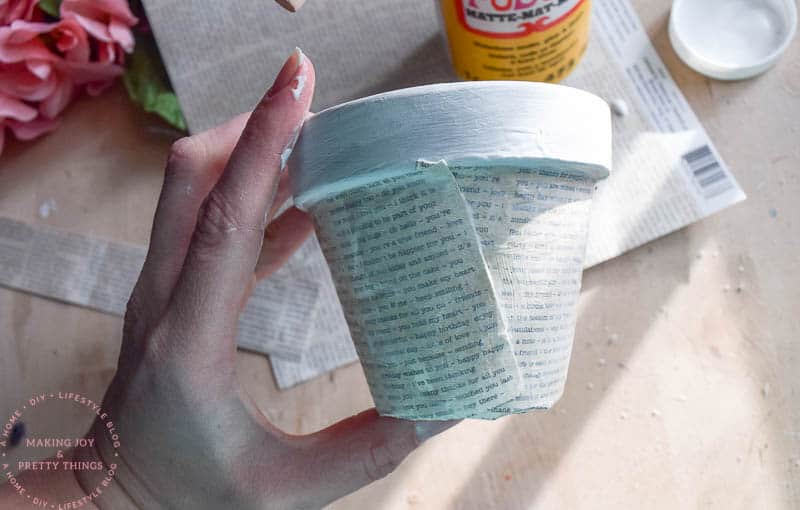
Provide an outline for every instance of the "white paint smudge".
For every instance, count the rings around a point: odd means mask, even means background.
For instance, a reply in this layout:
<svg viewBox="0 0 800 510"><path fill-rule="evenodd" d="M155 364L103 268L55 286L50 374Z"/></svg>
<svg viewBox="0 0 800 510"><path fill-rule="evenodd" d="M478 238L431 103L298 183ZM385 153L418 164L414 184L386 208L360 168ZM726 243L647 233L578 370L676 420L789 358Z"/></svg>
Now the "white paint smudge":
<svg viewBox="0 0 800 510"><path fill-rule="evenodd" d="M616 116L623 117L627 116L629 113L629 108L626 102L622 99L618 98L613 100L609 103L611 110Z"/></svg>
<svg viewBox="0 0 800 510"><path fill-rule="evenodd" d="M53 213L57 210L57 204L53 198L49 198L41 203L38 209L38 214L40 218L45 219L49 217Z"/></svg>
<svg viewBox="0 0 800 510"><path fill-rule="evenodd" d="M293 148L291 145L287 145L284 149L281 154L281 164L280 168L282 172L286 167L288 160L291 155Z"/></svg>
<svg viewBox="0 0 800 510"><path fill-rule="evenodd" d="M286 167L288 160L290 157L299 136L300 131L302 127L302 123L295 128L293 132L289 141L281 153L280 170L283 171Z"/></svg>
<svg viewBox="0 0 800 510"><path fill-rule="evenodd" d="M299 47L295 47L294 53L295 53L297 62L294 80L296 82L295 86L291 88L291 92L295 100L299 100L305 87L306 79L305 71L303 67L305 63L305 55Z"/></svg>
<svg viewBox="0 0 800 510"><path fill-rule="evenodd" d="M297 84L291 90L293 96L296 101L300 100L305 84L306 78L302 73L295 78Z"/></svg>

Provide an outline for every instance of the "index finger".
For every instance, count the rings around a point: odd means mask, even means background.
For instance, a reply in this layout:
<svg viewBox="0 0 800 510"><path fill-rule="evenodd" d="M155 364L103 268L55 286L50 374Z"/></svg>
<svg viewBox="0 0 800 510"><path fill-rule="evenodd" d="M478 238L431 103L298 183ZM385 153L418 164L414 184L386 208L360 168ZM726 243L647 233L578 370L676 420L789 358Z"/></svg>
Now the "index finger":
<svg viewBox="0 0 800 510"><path fill-rule="evenodd" d="M269 211L277 188L280 172L284 166L311 102L314 84L314 68L298 48L287 60L271 88L253 111L220 179L209 194L198 215L197 225L171 303L186 327L195 328L207 338L234 332L238 316L239 305L250 281L258 258ZM234 348L232 343L228 348L232 354ZM193 338L190 333L183 338Z"/></svg>

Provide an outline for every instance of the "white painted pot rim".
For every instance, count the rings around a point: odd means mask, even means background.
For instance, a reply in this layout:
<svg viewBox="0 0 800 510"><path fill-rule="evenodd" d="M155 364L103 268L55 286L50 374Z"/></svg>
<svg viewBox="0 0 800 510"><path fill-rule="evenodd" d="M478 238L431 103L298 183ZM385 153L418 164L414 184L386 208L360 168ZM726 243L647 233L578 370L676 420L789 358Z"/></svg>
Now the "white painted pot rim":
<svg viewBox="0 0 800 510"><path fill-rule="evenodd" d="M584 174L595 179L607 178L611 167L611 123L609 109L605 101L585 91L559 85L525 82L486 81L437 84L398 90L351 101L325 110L307 119L289 162L292 185L296 203L301 206L309 195L344 179L395 167L412 167L416 161L444 161L449 165L541 166L543 161L566 171Z"/></svg>

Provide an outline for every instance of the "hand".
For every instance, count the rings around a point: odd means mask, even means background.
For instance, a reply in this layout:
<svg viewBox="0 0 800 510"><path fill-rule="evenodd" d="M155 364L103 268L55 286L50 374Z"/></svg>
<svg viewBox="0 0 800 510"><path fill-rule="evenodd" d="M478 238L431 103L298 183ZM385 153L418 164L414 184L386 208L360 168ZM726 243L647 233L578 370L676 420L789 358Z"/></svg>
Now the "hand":
<svg viewBox="0 0 800 510"><path fill-rule="evenodd" d="M128 304L118 369L102 403L120 433L119 457L114 456L102 423L97 421L90 432L98 444L96 451L75 453L118 465L115 480L95 504L101 508L318 508L391 472L423 440L453 423L422 424L379 416L372 409L309 436L290 436L273 427L239 387L235 373L236 330L239 313L257 279L275 270L306 238L313 228L309 217L293 207L274 219L275 210L290 196L281 157L290 146L310 107L315 77L312 63L297 50L285 63L272 87L254 110L212 130L178 141L172 149L155 218L147 260ZM78 484L87 492L98 483L86 472L76 472Z"/></svg>

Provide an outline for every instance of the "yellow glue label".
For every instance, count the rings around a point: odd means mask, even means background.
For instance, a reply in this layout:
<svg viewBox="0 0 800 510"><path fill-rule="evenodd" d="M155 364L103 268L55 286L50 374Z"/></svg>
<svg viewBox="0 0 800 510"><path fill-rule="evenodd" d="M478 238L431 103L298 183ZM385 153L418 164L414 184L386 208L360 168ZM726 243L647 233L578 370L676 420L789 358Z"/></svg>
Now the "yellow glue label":
<svg viewBox="0 0 800 510"><path fill-rule="evenodd" d="M566 77L583 55L588 42L591 0L440 0L443 20L447 32L454 68L462 78L472 80L517 80L557 82Z"/></svg>

